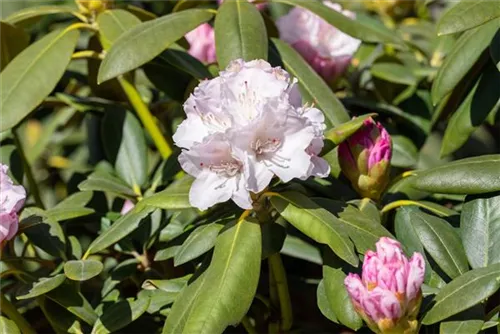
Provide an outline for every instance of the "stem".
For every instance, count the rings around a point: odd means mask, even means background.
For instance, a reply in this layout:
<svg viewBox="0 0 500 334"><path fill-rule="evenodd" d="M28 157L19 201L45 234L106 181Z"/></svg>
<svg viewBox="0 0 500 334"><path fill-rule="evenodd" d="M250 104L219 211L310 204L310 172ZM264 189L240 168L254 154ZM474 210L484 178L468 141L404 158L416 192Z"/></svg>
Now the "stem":
<svg viewBox="0 0 500 334"><path fill-rule="evenodd" d="M30 166L28 161L21 141L18 134L18 128L14 128L12 131L15 143L22 161L24 171L28 179L29 189L34 198L36 205L44 210L45 208L42 201L40 195L39 190L32 172L31 166Z"/></svg>
<svg viewBox="0 0 500 334"><path fill-rule="evenodd" d="M104 59L104 55L98 52L90 50L83 50L85 51L80 51L76 52L72 55L72 59L89 59L87 58L94 59L100 59L100 60Z"/></svg>
<svg viewBox="0 0 500 334"><path fill-rule="evenodd" d="M0 293L1 301L1 312L5 315L11 320L15 322L17 326L23 334L36 334L36 332L26 320L18 311L14 305L7 299L3 293Z"/></svg>
<svg viewBox="0 0 500 334"><path fill-rule="evenodd" d="M155 121L155 120L145 103L143 101L139 93L136 89L132 83L131 83L123 77L119 77L118 80L129 100L131 104L134 108L146 129L151 136L163 159L168 158L172 153L172 149L161 132Z"/></svg>
<svg viewBox="0 0 500 334"><path fill-rule="evenodd" d="M393 209L403 206L413 205L418 206L435 213L441 216L446 215L446 213L438 210L437 209L420 202L416 201L408 200L397 200L386 205L382 208L381 213L383 214Z"/></svg>
<svg viewBox="0 0 500 334"><path fill-rule="evenodd" d="M280 254L276 253L268 257L269 268L272 273L277 290L278 294L279 303L281 314L281 331L288 331L292 326L293 320L293 316L291 302L288 287L285 269L284 269Z"/></svg>
<svg viewBox="0 0 500 334"><path fill-rule="evenodd" d="M242 324L246 330L248 334L258 334L258 333L254 327L252 325L248 316L244 316L241 322Z"/></svg>

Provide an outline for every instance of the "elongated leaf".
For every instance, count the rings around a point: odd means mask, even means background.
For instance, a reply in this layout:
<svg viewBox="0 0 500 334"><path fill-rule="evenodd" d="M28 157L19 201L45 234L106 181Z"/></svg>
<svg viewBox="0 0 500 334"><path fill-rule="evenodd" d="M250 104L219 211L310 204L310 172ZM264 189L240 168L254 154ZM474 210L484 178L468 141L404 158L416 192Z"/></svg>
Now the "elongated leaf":
<svg viewBox="0 0 500 334"><path fill-rule="evenodd" d="M30 7L16 12L11 15L5 19L6 22L11 24L18 25L28 21L32 22L32 20L46 15L64 13L68 13L79 17L78 12L75 8L62 6L39 6L37 7Z"/></svg>
<svg viewBox="0 0 500 334"><path fill-rule="evenodd" d="M497 31L490 45L490 55L494 63L499 71L500 71L500 31Z"/></svg>
<svg viewBox="0 0 500 334"><path fill-rule="evenodd" d="M453 48L439 69L432 87L431 94L434 106L441 101L448 93L450 93L476 62L484 51L489 45L498 28L499 23L498 20L493 20L482 26L478 27L466 32L458 39Z"/></svg>
<svg viewBox="0 0 500 334"><path fill-rule="evenodd" d="M0 94L0 114L2 121L0 125L0 132L10 129L16 125L40 104L47 95L52 91L63 74L70 60L79 35L78 31L58 30L49 34L22 51L0 74L1 89Z"/></svg>
<svg viewBox="0 0 500 334"><path fill-rule="evenodd" d="M351 19L336 11L324 5L320 2L314 1L288 0L272 0L272 2L284 3L293 6L298 6L307 9L321 17L333 26L347 34L355 38L368 42L379 42L386 43L405 44L395 31L391 31L379 22L362 15L358 14L356 19Z"/></svg>
<svg viewBox="0 0 500 334"><path fill-rule="evenodd" d="M338 126L350 120L347 112L342 104L325 82L293 48L286 43L278 39L274 38L272 40L279 52L287 70L295 77L299 80L299 84L303 92L313 100L308 102L315 102L325 115L327 127Z"/></svg>
<svg viewBox="0 0 500 334"><path fill-rule="evenodd" d="M174 260L174 265L178 266L196 258L211 249L214 245L216 241L218 233L223 227L223 225L214 223L201 226L192 232L176 253Z"/></svg>
<svg viewBox="0 0 500 334"><path fill-rule="evenodd" d="M287 235L284 242L283 246L281 250L281 254L300 259L321 265L323 263L319 249L297 237Z"/></svg>
<svg viewBox="0 0 500 334"><path fill-rule="evenodd" d="M370 71L373 76L387 81L399 84L408 85L414 85L417 83L417 79L411 70L403 65L394 63L376 63L371 67Z"/></svg>
<svg viewBox="0 0 500 334"><path fill-rule="evenodd" d="M319 243L328 245L338 256L347 262L355 266L358 264L358 259L354 251L352 242L349 239L347 234L339 223L335 216L302 194L295 192L286 192L271 198L271 203L283 217L303 233L314 240Z"/></svg>
<svg viewBox="0 0 500 334"><path fill-rule="evenodd" d="M192 9L177 13L171 14L149 21L140 24L122 34L114 43L100 66L98 77L98 82L100 83L132 70L148 62L157 56L169 46L202 23L209 20L214 15L207 11L199 9Z"/></svg>
<svg viewBox="0 0 500 334"><path fill-rule="evenodd" d="M72 284L62 284L57 288L51 291L44 295L44 296L49 298L90 325L93 325L97 319L97 315L92 307L85 297L81 293L77 291L76 285Z"/></svg>
<svg viewBox="0 0 500 334"><path fill-rule="evenodd" d="M471 307L481 302L496 292L500 286L500 264L495 264L485 268L475 269L470 271L448 283L434 298L435 303L432 308L428 311L423 320L423 324L432 324L447 318Z"/></svg>
<svg viewBox="0 0 500 334"><path fill-rule="evenodd" d="M334 128L330 129L325 132L325 139L331 140L336 146L345 140L363 126L364 121L368 119L377 115L378 114L372 113L354 118L347 122L334 127Z"/></svg>
<svg viewBox="0 0 500 334"><path fill-rule="evenodd" d="M129 299L120 301L106 309L97 321L91 333L94 334L105 334L119 331L119 330L138 318L148 309L150 302L150 298L139 298L135 300Z"/></svg>
<svg viewBox="0 0 500 334"><path fill-rule="evenodd" d="M318 285L317 290L317 301L318 307L323 315L330 320L338 324L338 320L335 314L330 305L330 303L328 299L326 294L326 290L324 286L324 280L321 280Z"/></svg>
<svg viewBox="0 0 500 334"><path fill-rule="evenodd" d="M137 206L130 212L113 223L110 228L109 228L99 235L89 246L85 254L90 254L98 252L117 242L128 235L138 227L142 220L149 216L149 214L155 209L151 208L140 208Z"/></svg>
<svg viewBox="0 0 500 334"><path fill-rule="evenodd" d="M438 35L450 34L459 32L470 29L483 24L500 16L500 6L494 1L460 1L443 14L438 23L437 29Z"/></svg>
<svg viewBox="0 0 500 334"><path fill-rule="evenodd" d="M56 221L60 221L77 218L89 215L95 212L95 210L90 208L78 207L72 208L52 208L46 212L47 217Z"/></svg>
<svg viewBox="0 0 500 334"><path fill-rule="evenodd" d="M256 291L260 273L261 254L262 242L260 225L255 221L251 220L244 220L238 222L221 233L217 240L212 261L206 273L207 278L199 295L184 325L183 332L188 333L222 333L228 325L235 325L239 323L250 307Z"/></svg>
<svg viewBox="0 0 500 334"><path fill-rule="evenodd" d="M363 324L361 317L355 311L344 284L344 280L346 276L341 270L324 265L323 268L323 280L326 293L330 306L339 322L354 330L359 329Z"/></svg>
<svg viewBox="0 0 500 334"><path fill-rule="evenodd" d="M37 282L35 282L30 290L27 295L17 296L16 298L21 300L35 297L46 293L58 287L64 282L66 278L64 274L59 274L52 277L46 278L42 278Z"/></svg>
<svg viewBox="0 0 500 334"><path fill-rule="evenodd" d="M454 152L462 146L479 126L485 121L491 111L495 109L500 103L500 91L496 85L500 82L500 73L491 62L484 70L483 74L476 85L469 93L458 109L451 118L445 132L441 148L441 156L446 156Z"/></svg>
<svg viewBox="0 0 500 334"><path fill-rule="evenodd" d="M397 135L391 136L393 147L393 152L391 162L392 165L397 167L408 168L413 166L417 163L418 159L418 150L413 142L408 138L403 136Z"/></svg>
<svg viewBox="0 0 500 334"><path fill-rule="evenodd" d="M136 195L130 188L126 183L114 176L105 172L98 171L89 175L87 179L79 184L78 187L81 191L98 191L109 192L113 193L127 197L132 197Z"/></svg>
<svg viewBox="0 0 500 334"><path fill-rule="evenodd" d="M263 18L255 6L245 1L225 1L218 10L215 22L215 38L217 58L220 68L225 68L232 60L240 58L246 61L257 59L267 59L268 51L268 43L267 32Z"/></svg>
<svg viewBox="0 0 500 334"><path fill-rule="evenodd" d="M4 22L0 22L0 45L2 52L2 56L0 59L0 71L2 71L10 61L29 45L29 35L25 31L20 28L18 28Z"/></svg>
<svg viewBox="0 0 500 334"><path fill-rule="evenodd" d="M84 281L92 278L100 274L103 269L103 265L101 262L94 260L73 260L65 263L64 266L64 272L67 277L72 280L79 281Z"/></svg>
<svg viewBox="0 0 500 334"><path fill-rule="evenodd" d="M500 243L500 195L489 197L477 197L467 198L462 210L461 221L462 239L467 256L470 263L473 268L485 267L491 264L500 263L500 247L498 247Z"/></svg>
<svg viewBox="0 0 500 334"><path fill-rule="evenodd" d="M135 191L139 190L146 180L148 171L147 146L143 130L137 118L130 112L118 111L109 111L106 113L102 123L102 135L104 148L108 157L113 164L119 176L131 186Z"/></svg>
<svg viewBox="0 0 500 334"><path fill-rule="evenodd" d="M139 207L143 207L147 206L164 209L184 209L191 208L189 201L189 190L193 181L192 177L186 177L185 179L181 180L182 182L175 183L169 187L162 191L144 199L138 205Z"/></svg>
<svg viewBox="0 0 500 334"><path fill-rule="evenodd" d="M120 9L116 9L114 10L107 10L100 14L97 18L97 22L99 26L100 34L100 40L102 44L104 49L109 49L114 42L126 31L132 28L141 23L141 20L134 15L124 10Z"/></svg>
<svg viewBox="0 0 500 334"><path fill-rule="evenodd" d="M444 220L434 216L424 213L417 209L413 209L407 213L413 227L424 247L434 260L449 277L454 278L463 274L468 271L468 264L466 255L459 236L451 226Z"/></svg>
<svg viewBox="0 0 500 334"><path fill-rule="evenodd" d="M500 191L500 177L498 173L500 162L500 155L484 155L479 157L462 159L420 172L409 180L414 188L424 191L440 193L457 194L477 194L498 191Z"/></svg>
<svg viewBox="0 0 500 334"><path fill-rule="evenodd" d="M0 333L3 334L21 334L21 332L14 321L2 316L0 316Z"/></svg>
<svg viewBox="0 0 500 334"><path fill-rule="evenodd" d="M456 334L463 333L472 334L476 334L480 332L484 322L483 320L477 320L471 319L473 320L456 321L452 321L442 322L440 325L440 334Z"/></svg>
<svg viewBox="0 0 500 334"><path fill-rule="evenodd" d="M26 217L28 218L22 219L22 224L26 224L26 228L24 232L32 243L51 255L57 257L65 258L65 252L66 242L64 232L60 224L56 221L46 216L46 214L41 210L37 208L30 208L23 210L22 218Z"/></svg>
<svg viewBox="0 0 500 334"><path fill-rule="evenodd" d="M71 195L67 197L62 201L52 208L53 209L69 209L77 207L85 207L89 202L92 198L93 194L93 192L88 191L84 191L82 192L78 192ZM49 211L50 213L50 210L46 210Z"/></svg>

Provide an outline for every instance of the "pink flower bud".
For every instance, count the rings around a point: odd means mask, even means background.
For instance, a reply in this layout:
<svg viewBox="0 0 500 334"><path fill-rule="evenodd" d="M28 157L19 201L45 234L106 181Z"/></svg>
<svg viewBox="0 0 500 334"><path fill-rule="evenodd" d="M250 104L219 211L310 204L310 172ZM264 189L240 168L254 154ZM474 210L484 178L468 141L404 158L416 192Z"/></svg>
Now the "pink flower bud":
<svg viewBox="0 0 500 334"><path fill-rule="evenodd" d="M423 257L420 253L414 253L410 260L404 255L400 242L386 237L382 237L376 244L376 252L368 251L365 255L361 278L356 274L350 273L344 281L346 288L356 310L362 317L373 331L379 333L415 333L417 324L416 319L422 298L421 291L421 286L424 280L425 264Z"/></svg>
<svg viewBox="0 0 500 334"><path fill-rule="evenodd" d="M212 63L216 62L215 35L213 27L206 23L204 23L199 26L185 35L185 37L189 43L190 47L188 53L202 62L208 63Z"/></svg>
<svg viewBox="0 0 500 334"><path fill-rule="evenodd" d="M376 123L370 118L364 122L363 127L338 146L338 154L340 166L344 174L351 182L353 186L360 195L376 200L378 200L382 192L385 188L389 180L390 166L390 161L392 154L392 145L390 136L380 123Z"/></svg>
<svg viewBox="0 0 500 334"><path fill-rule="evenodd" d="M125 215L126 214L135 207L135 205L132 201L128 200L127 199L124 203L122 208L120 212L121 215Z"/></svg>
<svg viewBox="0 0 500 334"><path fill-rule="evenodd" d="M362 42L345 34L308 10L298 7L291 10L288 14L278 19L277 24L280 33L280 37L295 48L319 75L329 82L337 78L343 74L350 63L352 57ZM352 19L355 19L355 13L347 10L343 10L339 4L335 4L329 1L323 1L324 5Z"/></svg>
<svg viewBox="0 0 500 334"><path fill-rule="evenodd" d="M8 166L0 164L0 244L5 240L9 240L14 237L18 229L18 217L17 212L23 207L26 196L25 190L22 186L13 184L13 182L7 174Z"/></svg>

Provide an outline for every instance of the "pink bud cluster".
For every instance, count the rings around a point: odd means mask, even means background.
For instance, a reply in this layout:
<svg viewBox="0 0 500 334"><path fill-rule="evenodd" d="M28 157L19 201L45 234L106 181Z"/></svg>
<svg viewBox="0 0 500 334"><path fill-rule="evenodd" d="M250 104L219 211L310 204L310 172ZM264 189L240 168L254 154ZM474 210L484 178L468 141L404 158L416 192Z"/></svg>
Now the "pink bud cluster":
<svg viewBox="0 0 500 334"><path fill-rule="evenodd" d="M365 255L361 278L356 274L349 274L345 280L345 285L356 310L363 318L371 329L377 333L415 333L417 323L416 319L421 301L421 286L424 280L425 268L425 262L423 256L419 253L415 253L409 260L403 252L401 244L395 240L383 236L376 244L376 252L368 251Z"/></svg>
<svg viewBox="0 0 500 334"><path fill-rule="evenodd" d="M21 185L14 185L12 180L7 174L8 166L0 164L0 243L6 240L9 240L13 238L17 232L19 220L18 217L18 213L24 204L26 196L26 191Z"/></svg>

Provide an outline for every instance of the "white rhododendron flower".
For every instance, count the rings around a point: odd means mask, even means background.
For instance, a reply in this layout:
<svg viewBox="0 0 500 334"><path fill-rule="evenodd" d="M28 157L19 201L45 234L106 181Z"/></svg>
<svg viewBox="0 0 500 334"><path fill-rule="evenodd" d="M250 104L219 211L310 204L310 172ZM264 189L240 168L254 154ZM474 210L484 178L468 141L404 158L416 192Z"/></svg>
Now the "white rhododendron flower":
<svg viewBox="0 0 500 334"><path fill-rule="evenodd" d="M273 68L267 61L257 60L246 62L236 59L218 77L201 82L183 106L188 118L180 124L173 138L177 146L184 148L178 159L184 171L196 178L190 191L190 203L203 211L215 204L232 199L236 204L245 209L253 208L250 192L257 193L263 191L270 183L275 175L285 183L295 178L305 179L311 176L326 177L329 173L329 165L318 156L323 146L324 117L321 111L315 108L301 105L301 98L295 81L291 79L287 72L278 67Z"/></svg>

